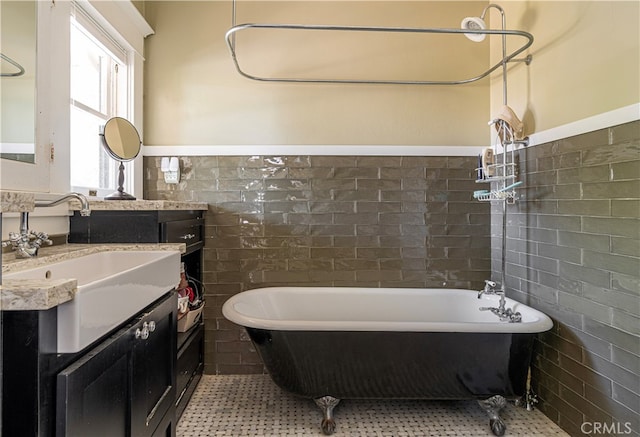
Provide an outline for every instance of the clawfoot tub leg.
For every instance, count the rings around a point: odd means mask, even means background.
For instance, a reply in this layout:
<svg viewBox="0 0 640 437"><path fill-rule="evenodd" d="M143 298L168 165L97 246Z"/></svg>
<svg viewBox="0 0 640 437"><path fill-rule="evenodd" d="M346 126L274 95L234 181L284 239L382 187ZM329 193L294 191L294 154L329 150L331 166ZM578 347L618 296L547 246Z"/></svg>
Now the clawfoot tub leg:
<svg viewBox="0 0 640 437"><path fill-rule="evenodd" d="M337 406L340 401L341 400L330 396L325 396L323 397L314 399L317 406L323 410L323 419L321 425L322 430L325 435L330 435L334 433L336 426L335 422L333 418L333 409Z"/></svg>
<svg viewBox="0 0 640 437"><path fill-rule="evenodd" d="M495 436L503 436L506 430L506 426L500 416L500 411L505 407L507 403L505 398L499 395L497 395L485 400L478 401L479 405L486 411L490 418L490 426L492 431Z"/></svg>

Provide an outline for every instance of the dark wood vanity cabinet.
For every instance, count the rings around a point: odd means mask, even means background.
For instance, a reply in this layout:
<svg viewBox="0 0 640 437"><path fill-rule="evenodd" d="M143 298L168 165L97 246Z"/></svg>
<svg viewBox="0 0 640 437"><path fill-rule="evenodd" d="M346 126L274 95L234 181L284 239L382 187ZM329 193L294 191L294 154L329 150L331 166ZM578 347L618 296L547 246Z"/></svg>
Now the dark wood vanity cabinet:
<svg viewBox="0 0 640 437"><path fill-rule="evenodd" d="M204 341L202 320L186 333L177 333L177 297L175 291L167 289L167 294L120 326L114 331L78 353L62 354L56 352L57 332L57 307L47 310L1 311L2 335L1 367L2 417L0 424L0 436L45 436L174 437L177 422L202 374ZM93 211L90 217L72 216L70 222L70 243L146 243L177 242L186 243L187 251L182 257L189 275L201 281L204 211Z"/></svg>
<svg viewBox="0 0 640 437"><path fill-rule="evenodd" d="M203 373L204 361L204 331L203 324L201 323L187 332L183 333L178 333L178 348L176 378L176 417L179 419L184 411Z"/></svg>
<svg viewBox="0 0 640 437"><path fill-rule="evenodd" d="M174 292L143 313L57 375L57 387L56 436L153 436L167 415L174 418L176 343L176 313L177 301ZM175 420L169 420L170 427L175 425Z"/></svg>
<svg viewBox="0 0 640 437"><path fill-rule="evenodd" d="M189 276L202 283L202 249L204 245L204 210L198 210L94 210L89 217L83 217L76 211L70 220L69 243L186 243L186 253L181 257ZM176 421L180 418L203 372L204 362L204 326L201 319L193 328L186 332L177 333L176 389L174 399L176 410Z"/></svg>
<svg viewBox="0 0 640 437"><path fill-rule="evenodd" d="M189 253L201 249L203 245L204 211L200 210L93 210L89 216L81 216L77 210L70 219L69 243L185 243L187 247L186 252Z"/></svg>
<svg viewBox="0 0 640 437"><path fill-rule="evenodd" d="M57 406L56 435L63 436L104 435L125 436L129 427L128 411L130 403L130 392L129 385L131 374L131 341L130 336L126 330L115 335L93 350L89 354L61 372L57 376Z"/></svg>
<svg viewBox="0 0 640 437"><path fill-rule="evenodd" d="M131 432L132 436L141 435L153 435L165 415L170 412L175 418L176 378L176 339L177 295L172 293L171 299L166 301L163 305L144 315L131 329L133 333L132 368L131 419Z"/></svg>
<svg viewBox="0 0 640 437"><path fill-rule="evenodd" d="M118 437L174 436L175 431L177 295L169 289L166 294L108 335L78 353L56 353L56 338L57 310L2 311L2 353L2 418L0 436L95 436Z"/></svg>

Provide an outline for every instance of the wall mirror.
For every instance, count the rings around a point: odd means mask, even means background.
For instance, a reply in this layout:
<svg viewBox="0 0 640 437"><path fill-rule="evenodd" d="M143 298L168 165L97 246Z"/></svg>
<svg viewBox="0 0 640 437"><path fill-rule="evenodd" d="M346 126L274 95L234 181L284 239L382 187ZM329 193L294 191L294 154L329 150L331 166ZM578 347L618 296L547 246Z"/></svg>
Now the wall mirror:
<svg viewBox="0 0 640 437"><path fill-rule="evenodd" d="M125 192L123 187L124 183L124 162L131 161L139 154L141 147L141 142L139 134L136 128L126 119L119 117L115 117L108 120L104 126L100 135L101 137L103 146L108 154L114 159L120 162L119 168L118 185L118 190L103 199L107 200L135 200L135 197Z"/></svg>
<svg viewBox="0 0 640 437"><path fill-rule="evenodd" d="M35 163L35 132L36 66L37 10L37 1L8 1L2 0L0 4L0 39L2 43L0 47L0 92L0 158L30 163Z"/></svg>

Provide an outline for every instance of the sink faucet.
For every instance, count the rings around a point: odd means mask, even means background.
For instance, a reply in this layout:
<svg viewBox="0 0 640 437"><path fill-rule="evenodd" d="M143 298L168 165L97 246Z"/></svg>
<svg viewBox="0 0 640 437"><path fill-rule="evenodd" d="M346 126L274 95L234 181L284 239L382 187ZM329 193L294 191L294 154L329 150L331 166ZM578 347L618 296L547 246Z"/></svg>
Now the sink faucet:
<svg viewBox="0 0 640 437"><path fill-rule="evenodd" d="M35 201L35 207L50 207L55 206L63 202L74 198L78 200L81 204L81 208L80 212L81 216L90 216L90 211L89 202L85 196L79 193L71 192L51 201Z"/></svg>
<svg viewBox="0 0 640 437"><path fill-rule="evenodd" d="M2 242L2 247L7 247L11 246L16 253L16 258L31 258L36 256L40 247L45 244L50 245L53 243L45 232L30 231L28 224L29 212L20 212L20 233L9 232L9 240ZM69 193L51 201L35 201L35 207L51 207L73 198L79 200L81 205L80 215L85 216L90 215L89 203L84 195L77 193Z"/></svg>

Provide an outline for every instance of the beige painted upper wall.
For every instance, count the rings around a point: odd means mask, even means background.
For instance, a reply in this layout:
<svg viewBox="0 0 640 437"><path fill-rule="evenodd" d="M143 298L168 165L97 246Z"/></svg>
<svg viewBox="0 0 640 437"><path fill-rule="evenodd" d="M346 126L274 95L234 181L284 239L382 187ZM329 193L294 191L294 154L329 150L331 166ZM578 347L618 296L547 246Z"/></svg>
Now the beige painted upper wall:
<svg viewBox="0 0 640 437"><path fill-rule="evenodd" d="M508 27L520 28L534 34L535 41L529 52L533 55L533 61L528 68L510 68L508 74L508 103L524 120L527 134L542 131L640 102L640 1L508 1L501 3L506 13ZM492 111L497 111L502 106L502 90L498 80L492 80ZM499 56L499 46L491 46L492 57ZM497 16L496 12L491 12L494 23Z"/></svg>
<svg viewBox="0 0 640 437"><path fill-rule="evenodd" d="M487 122L503 103L501 68L490 79L464 86L314 85L258 83L241 77L235 70L223 38L231 23L231 1L161 1L144 3L145 16L157 33L146 41L145 112L145 145L342 144L485 145L491 142ZM526 30L536 38L528 53L534 54L532 64L512 63L508 71L508 103L524 121L527 135L640 102L640 1L505 1L498 3L506 10L507 28ZM299 33L283 35L262 33L238 35L238 52L241 63L249 72L268 76L275 73L317 76L324 73L382 78L414 78L423 73L429 78L459 79L472 71L483 72L500 52L500 37L490 37L491 57L488 51L489 39L477 45L457 35L442 39L381 39L372 34L366 41L345 41L336 34L318 41ZM480 14L488 2L386 1L240 1L237 22L276 22L458 28L461 18ZM499 14L493 9L488 15L494 29L499 27ZM341 50L352 43L356 50L350 53Z"/></svg>
<svg viewBox="0 0 640 437"><path fill-rule="evenodd" d="M145 16L156 32L147 39L145 50L145 145L323 144L480 145L489 142L489 80L460 86L335 85L265 83L248 80L236 72L224 39L225 33L231 25L231 1L159 1L145 3ZM275 74L324 77L328 75L350 78L393 79L463 79L487 70L489 58L488 43L474 44L461 35L427 36L386 34L346 35L340 32L328 33L252 31L238 35L237 50L241 65L251 73L268 76ZM484 2L390 2L332 1L247 2L238 2L237 22L297 23L458 28L463 17L481 13Z"/></svg>

